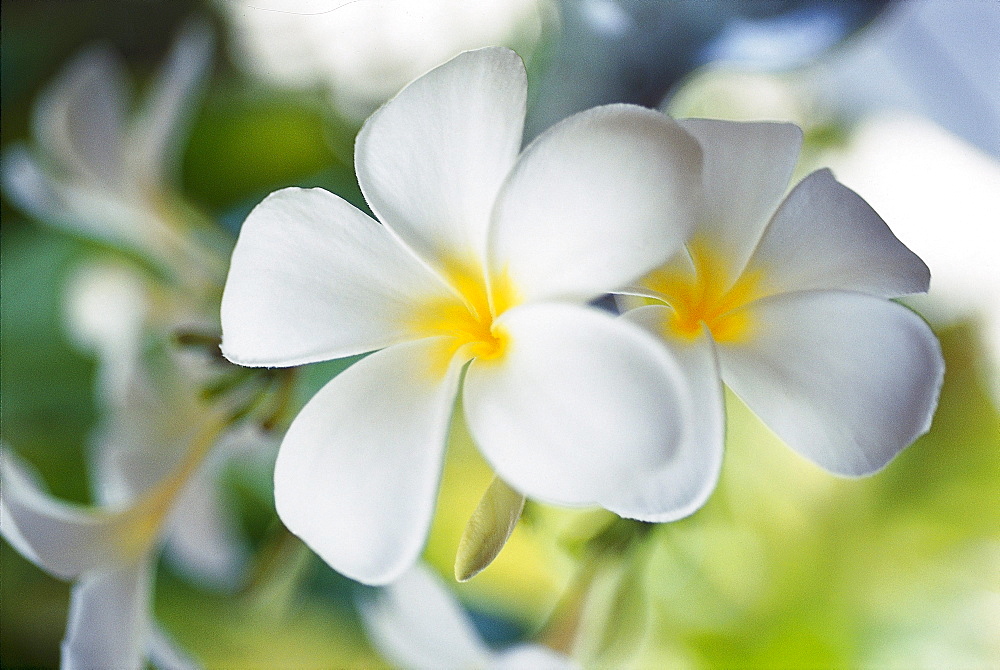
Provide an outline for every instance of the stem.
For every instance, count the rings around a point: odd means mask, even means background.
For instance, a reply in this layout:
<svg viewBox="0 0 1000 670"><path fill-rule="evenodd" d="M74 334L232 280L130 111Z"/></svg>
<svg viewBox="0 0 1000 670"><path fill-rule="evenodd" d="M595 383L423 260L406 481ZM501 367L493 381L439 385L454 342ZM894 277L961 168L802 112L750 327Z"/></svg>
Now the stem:
<svg viewBox="0 0 1000 670"><path fill-rule="evenodd" d="M646 546L644 540L654 528L653 524L619 518L612 522L590 539L586 546L579 571L540 633L539 638L542 643L557 651L571 655L578 636L578 632L588 595L601 568L610 560L627 560Z"/></svg>
<svg viewBox="0 0 1000 670"><path fill-rule="evenodd" d="M588 556L558 603L537 637L540 642L551 649L569 655L572 651L583 612L586 596L597 573L598 561Z"/></svg>

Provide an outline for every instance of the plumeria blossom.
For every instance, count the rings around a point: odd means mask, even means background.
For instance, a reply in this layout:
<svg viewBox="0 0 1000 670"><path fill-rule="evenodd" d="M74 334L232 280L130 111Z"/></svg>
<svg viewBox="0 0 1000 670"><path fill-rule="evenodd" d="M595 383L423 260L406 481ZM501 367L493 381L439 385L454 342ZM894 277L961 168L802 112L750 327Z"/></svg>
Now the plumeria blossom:
<svg viewBox="0 0 1000 670"><path fill-rule="evenodd" d="M198 397L198 387L184 379L182 374L174 374L170 385L162 378L144 383L133 381L126 402L112 408L95 432L90 456L92 479L95 483L94 497L99 504L111 507L131 504L168 477L189 452L192 439L192 426L202 425L219 410ZM164 552L182 572L207 586L231 588L237 584L247 561L247 548L224 501L218 479L222 467L232 459L273 458L274 442L249 422L241 422L225 430L206 454L203 463L194 471L173 503L169 525L163 535Z"/></svg>
<svg viewBox="0 0 1000 670"><path fill-rule="evenodd" d="M644 485L636 488L632 502L614 511L648 521L667 521L687 515L702 505L716 484L722 459L725 419L721 381L726 383L781 439L803 456L834 474L853 477L873 474L929 428L943 378L943 362L936 338L921 317L888 298L927 291L930 276L926 265L894 236L883 220L861 197L841 184L825 168L808 175L783 198L800 149L801 132L795 125L688 119L679 123L700 142L704 159L700 209L694 233L682 252L629 289L628 305L645 302L622 317L653 332L684 366L699 408L695 429L668 468L650 473ZM645 514L654 502L671 510L660 514Z"/></svg>
<svg viewBox="0 0 1000 670"><path fill-rule="evenodd" d="M363 582L385 583L402 574L418 556L431 520L450 416L464 371L463 408L472 436L499 476L522 494L559 504L615 506L629 495L636 474L663 466L685 430L689 399L674 359L645 330L585 304L613 288L629 284L664 262L680 245L691 224L688 193L696 190L700 157L697 143L667 116L642 108L618 104L582 112L551 128L520 154L526 95L525 67L511 50L495 47L463 53L415 81L366 121L355 143L355 165L362 191L379 223L328 191L291 188L272 193L247 217L235 249L222 303L223 352L231 361L247 366L290 366L375 351L336 377L314 396L293 422L280 448L275 474L276 509L285 524L338 571Z"/></svg>
<svg viewBox="0 0 1000 670"><path fill-rule="evenodd" d="M97 397L115 407L128 402L134 381L139 378L143 360L143 348L147 324L151 316L150 283L144 274L121 263L86 263L75 270L67 283L64 299L64 321L70 341L80 349L94 354L97 360Z"/></svg>
<svg viewBox="0 0 1000 670"><path fill-rule="evenodd" d="M58 578L74 581L67 632L62 647L62 666L68 668L141 668L148 657L159 668L188 668L194 666L152 620L151 597L157 557L163 546L178 567L204 584L231 588L239 578L247 553L222 505L215 479L223 459L258 446L262 439L243 424L232 426L224 407L197 401L195 395L178 388L166 388L156 397L147 394L152 385L134 385L129 402L114 409L97 431L92 456L92 478L96 508L66 504L47 494L25 464L6 448L0 457L2 534L24 557Z"/></svg>
<svg viewBox="0 0 1000 670"><path fill-rule="evenodd" d="M107 410L115 411L124 405L135 405L136 386L147 387L151 376L148 367L150 355L166 353L173 367L180 369L189 382L186 394L198 394L198 385L209 386L222 372L220 365L230 368L216 354L203 348L174 346L173 336L179 332L199 334L209 337L219 332L217 296L214 303L207 296L198 296L161 281L134 264L121 262L112 256L100 260L86 261L72 271L66 283L64 299L64 323L70 341L80 349L95 356L98 364L97 397Z"/></svg>
<svg viewBox="0 0 1000 670"><path fill-rule="evenodd" d="M197 244L190 220L178 211L170 189L178 159L178 140L191 108L191 103L210 62L212 36L205 25L193 22L183 31L139 110L127 115L128 96L123 68L115 54L105 47L90 47L73 60L41 95L32 116L35 147L14 146L3 159L3 186L13 202L36 218L66 230L140 254L179 281L215 279L223 267L219 258Z"/></svg>
<svg viewBox="0 0 1000 670"><path fill-rule="evenodd" d="M177 495L176 478L169 478L137 503L123 507L84 508L64 503L46 494L24 466L6 449L0 458L0 473L5 488L1 506L3 536L26 558L56 577L74 581L67 630L62 646L62 668L116 667L141 669L145 659L157 654L167 643L166 637L157 630L151 616L151 594L159 535L172 502ZM170 656L184 658L180 652L171 649Z"/></svg>
<svg viewBox="0 0 1000 670"><path fill-rule="evenodd" d="M399 667L415 670L445 668L476 668L497 670L527 668L538 669L566 669L580 667L569 658L542 645L521 644L499 652L488 647L475 630L472 622L437 577L426 568L416 565L372 598L361 602L360 610L367 631L373 643L389 661Z"/></svg>

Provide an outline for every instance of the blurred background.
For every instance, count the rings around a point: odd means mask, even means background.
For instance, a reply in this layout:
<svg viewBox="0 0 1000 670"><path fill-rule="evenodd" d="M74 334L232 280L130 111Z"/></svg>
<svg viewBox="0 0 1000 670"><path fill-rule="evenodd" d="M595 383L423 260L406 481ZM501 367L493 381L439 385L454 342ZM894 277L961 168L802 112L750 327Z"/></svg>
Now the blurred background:
<svg viewBox="0 0 1000 670"><path fill-rule="evenodd" d="M81 266L119 253L33 211L11 178L11 155L38 145L36 109L52 81L81 50L100 42L119 54L139 96L147 91L179 30L193 19L211 26L214 58L182 138L170 187L192 208L233 237L249 210L274 188L320 185L363 207L351 164L352 139L364 118L410 80L462 50L490 44L510 45L524 57L529 70L529 138L564 116L596 104L623 101L658 107L675 116L794 121L806 131L799 176L824 165L865 198L933 271L931 292L907 302L928 319L941 339L948 370L934 427L881 473L865 480L839 480L795 456L730 395L727 452L721 484L705 507L687 519L648 530L636 579L578 603L580 577L596 559L584 547L615 523L608 514L530 506L497 563L465 585L451 579L457 538L491 476L457 421L426 559L445 577L489 643L499 646L530 637L560 646L559 621L571 618L602 645L588 657L610 667L804 667L971 668L1000 666L1000 233L1000 2L989 0L852 1L848 0L493 0L476 3L441 0L130 0L3 0L1 137L5 169L2 207L0 409L3 441L33 465L52 493L71 502L91 503L87 449L101 417L97 358L67 328L66 308ZM277 557L278 569L250 568L255 578L229 588L206 588L165 562L157 571L156 619L206 667L376 667L383 663L367 639L354 607L359 588L283 535L272 509L267 467L230 466L223 474L224 496L253 555ZM5 667L57 667L70 586L46 575L3 543L0 549L0 662ZM339 369L336 364L313 366L302 374L299 403Z"/></svg>

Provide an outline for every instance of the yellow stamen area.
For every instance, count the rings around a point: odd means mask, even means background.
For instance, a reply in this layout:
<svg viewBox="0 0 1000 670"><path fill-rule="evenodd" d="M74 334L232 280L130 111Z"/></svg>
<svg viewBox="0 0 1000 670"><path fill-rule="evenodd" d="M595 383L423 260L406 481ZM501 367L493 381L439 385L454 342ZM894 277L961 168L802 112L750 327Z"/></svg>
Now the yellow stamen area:
<svg viewBox="0 0 1000 670"><path fill-rule="evenodd" d="M727 275L725 260L700 239L688 243L688 252L693 263L694 271L680 263L668 264L648 274L642 281L642 285L663 295L675 312L667 327L669 336L691 340L701 335L703 323L717 342L730 343L746 340L753 328L752 315L749 310L739 309L760 296L760 272L746 272L732 283Z"/></svg>
<svg viewBox="0 0 1000 670"><path fill-rule="evenodd" d="M445 277L460 296L440 296L418 306L410 326L416 336L421 338L443 336L442 345L432 353L431 374L444 375L455 355L460 355L464 360L497 361L507 349L509 338L505 330L494 321L497 317L518 302L516 293L506 273L500 273L488 288L485 271L476 263L447 262L445 266Z"/></svg>

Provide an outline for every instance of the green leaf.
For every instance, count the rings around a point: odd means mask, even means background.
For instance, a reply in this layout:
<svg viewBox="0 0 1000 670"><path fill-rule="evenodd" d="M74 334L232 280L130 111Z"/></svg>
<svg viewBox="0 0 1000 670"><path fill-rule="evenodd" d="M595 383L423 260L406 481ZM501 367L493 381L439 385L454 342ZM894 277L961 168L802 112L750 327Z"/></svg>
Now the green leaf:
<svg viewBox="0 0 1000 670"><path fill-rule="evenodd" d="M463 582L469 580L483 570L495 559L506 543L514 529L524 508L525 498L511 488L498 477L495 476L469 521L462 535L456 555L455 568L455 576L458 581Z"/></svg>

